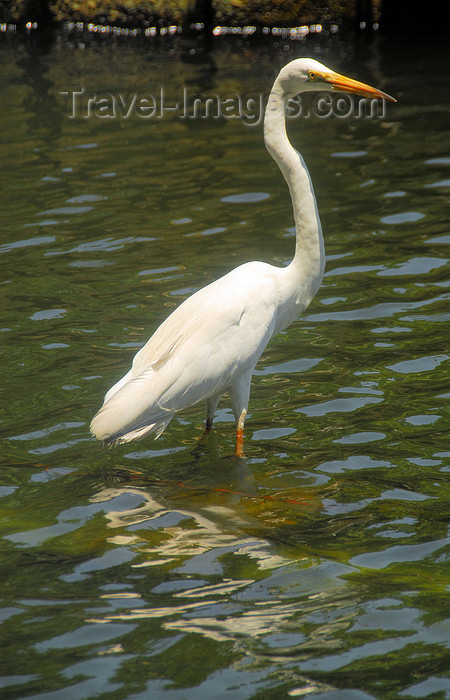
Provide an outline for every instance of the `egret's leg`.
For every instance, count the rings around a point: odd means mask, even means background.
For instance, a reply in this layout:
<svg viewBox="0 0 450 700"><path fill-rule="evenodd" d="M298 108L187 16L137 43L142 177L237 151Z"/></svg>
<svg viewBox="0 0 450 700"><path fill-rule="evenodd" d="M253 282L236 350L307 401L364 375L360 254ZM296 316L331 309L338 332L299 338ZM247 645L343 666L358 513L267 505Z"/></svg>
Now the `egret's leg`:
<svg viewBox="0 0 450 700"><path fill-rule="evenodd" d="M206 400L206 431L208 431L212 428L213 424L214 415L221 397L221 395L211 397Z"/></svg>
<svg viewBox="0 0 450 700"><path fill-rule="evenodd" d="M240 415L237 423L236 434L236 448L235 457L243 457L244 455L243 449L244 439L244 424L247 411L246 409L243 409Z"/></svg>
<svg viewBox="0 0 450 700"><path fill-rule="evenodd" d="M239 457L243 457L244 428L245 418L246 418L250 392L250 385L252 373L253 372L249 371L245 374L240 376L238 380L232 387L230 391L233 412L236 420L236 449L235 456Z"/></svg>

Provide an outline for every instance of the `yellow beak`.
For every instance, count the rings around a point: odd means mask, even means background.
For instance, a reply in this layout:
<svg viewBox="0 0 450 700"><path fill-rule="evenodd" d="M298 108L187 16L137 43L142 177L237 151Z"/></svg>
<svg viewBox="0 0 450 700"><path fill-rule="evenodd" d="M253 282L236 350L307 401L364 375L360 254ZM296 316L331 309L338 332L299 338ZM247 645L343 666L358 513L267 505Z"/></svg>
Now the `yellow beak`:
<svg viewBox="0 0 450 700"><path fill-rule="evenodd" d="M396 99L385 93L364 83L361 82L336 73L322 75L324 80L331 85L334 90L339 91L346 92L379 99L384 99L392 102L396 102Z"/></svg>

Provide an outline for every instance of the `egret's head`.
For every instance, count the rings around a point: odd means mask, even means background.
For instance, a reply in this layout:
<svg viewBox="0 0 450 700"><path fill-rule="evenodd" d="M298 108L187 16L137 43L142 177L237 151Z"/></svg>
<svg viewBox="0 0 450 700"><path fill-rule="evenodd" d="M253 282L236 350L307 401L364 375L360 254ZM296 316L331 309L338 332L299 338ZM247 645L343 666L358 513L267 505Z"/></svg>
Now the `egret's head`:
<svg viewBox="0 0 450 700"><path fill-rule="evenodd" d="M309 91L335 91L351 93L374 98L385 99L393 102L397 101L387 94L377 89L358 81L339 74L313 59L301 58L292 61L285 66L279 74L278 81L286 95L290 96Z"/></svg>

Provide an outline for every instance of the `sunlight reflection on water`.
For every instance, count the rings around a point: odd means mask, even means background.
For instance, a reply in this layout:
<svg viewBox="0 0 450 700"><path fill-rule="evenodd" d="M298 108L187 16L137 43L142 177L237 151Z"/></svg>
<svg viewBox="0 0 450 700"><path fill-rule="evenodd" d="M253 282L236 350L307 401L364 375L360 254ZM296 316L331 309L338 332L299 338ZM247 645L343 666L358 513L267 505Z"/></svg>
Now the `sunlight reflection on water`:
<svg viewBox="0 0 450 700"><path fill-rule="evenodd" d="M174 95L180 82L221 91L266 90L285 53L248 46L246 54L215 47L216 70L124 46L60 46L43 55L33 44L4 45L2 96L9 108L0 115L4 144L2 231L4 388L0 501L3 531L2 627L5 676L0 679L4 694L48 700L64 697L212 698L220 687L223 698L309 696L341 700L448 694L448 624L444 616L448 584L448 435L444 425L448 387L447 297L446 216L449 157L442 155L445 114L429 108L446 98L440 83L430 84L437 48L422 55L421 62L386 45L374 52L378 82L390 83L399 100L386 120L304 120L288 129L312 170L326 240L327 270L321 290L301 320L272 341L255 372L246 435L246 460L233 459L233 417L227 400L219 407L215 432L202 436L203 406L179 414L162 438L105 451L89 437L88 424L107 388L125 372L136 349L185 296L240 263L254 258L285 266L293 251L292 214L284 181L264 150L261 131L235 122L191 124L169 117L159 122L67 119L57 98L72 75L82 76L88 90L136 90L156 74ZM427 96L417 105L416 79L427 85ZM370 74L372 65L352 73Z"/></svg>

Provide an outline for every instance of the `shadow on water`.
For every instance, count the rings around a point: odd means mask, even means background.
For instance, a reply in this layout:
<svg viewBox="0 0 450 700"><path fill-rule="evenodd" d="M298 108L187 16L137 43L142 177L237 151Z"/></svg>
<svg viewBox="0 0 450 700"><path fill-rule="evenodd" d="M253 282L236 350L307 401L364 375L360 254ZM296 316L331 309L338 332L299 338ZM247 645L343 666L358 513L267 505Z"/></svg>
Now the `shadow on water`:
<svg viewBox="0 0 450 700"><path fill-rule="evenodd" d="M208 511L210 517L217 518L217 526L228 531L231 537L240 536L244 533L271 538L271 534L277 530L277 541L288 544L288 536L284 541L282 530L290 531L298 520L309 518L322 507L314 488L283 488L278 491L260 486L252 468L245 458L237 458L233 455L223 456L220 452L217 435L212 431L204 434L190 452L187 460L185 452L182 456L165 458L161 464L157 465L158 459L153 457L150 476L146 458L149 452L135 453L137 468L131 468L123 463L120 467L115 463L108 474L101 472L107 489L139 489L148 500L142 512L140 506L138 519L148 507L152 512L151 518L155 519L154 504L158 503L165 515L180 508L188 508L193 518L200 517L200 513Z"/></svg>

